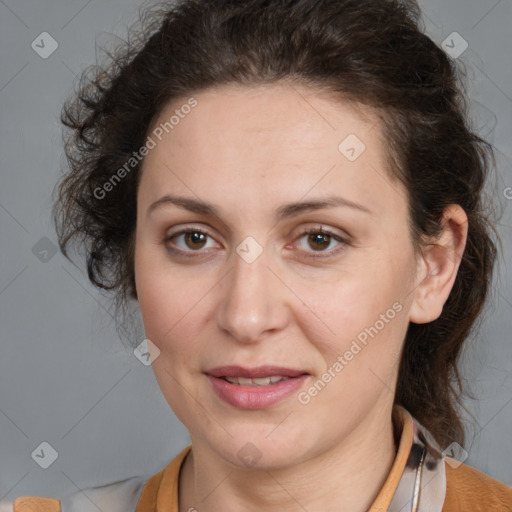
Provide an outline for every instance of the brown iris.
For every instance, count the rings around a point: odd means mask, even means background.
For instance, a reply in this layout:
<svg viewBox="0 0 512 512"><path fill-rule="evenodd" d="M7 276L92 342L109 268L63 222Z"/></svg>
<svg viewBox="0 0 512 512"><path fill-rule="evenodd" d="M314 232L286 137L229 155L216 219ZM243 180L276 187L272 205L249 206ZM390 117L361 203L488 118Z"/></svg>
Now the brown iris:
<svg viewBox="0 0 512 512"><path fill-rule="evenodd" d="M324 249L329 246L330 240L330 235L325 233L313 233L308 236L308 241L313 249L318 250Z"/></svg>
<svg viewBox="0 0 512 512"><path fill-rule="evenodd" d="M185 233L184 238L185 238L185 242L188 247L192 249L200 249L205 245L206 241L206 234L199 232L192 231Z"/></svg>

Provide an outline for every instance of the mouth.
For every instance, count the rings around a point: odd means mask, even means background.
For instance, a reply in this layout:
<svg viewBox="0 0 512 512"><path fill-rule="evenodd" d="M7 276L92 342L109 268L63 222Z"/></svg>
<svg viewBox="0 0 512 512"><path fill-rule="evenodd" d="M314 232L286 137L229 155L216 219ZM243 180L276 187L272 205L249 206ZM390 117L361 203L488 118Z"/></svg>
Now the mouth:
<svg viewBox="0 0 512 512"><path fill-rule="evenodd" d="M279 375L274 375L270 376L257 378L233 377L220 377L231 384L249 386L266 386L280 382L291 379L290 377L286 377Z"/></svg>
<svg viewBox="0 0 512 512"><path fill-rule="evenodd" d="M268 407L284 399L294 391L299 389L310 374L306 371L274 366L263 366L252 368L246 368L238 366L225 366L213 368L205 372L209 379L217 396L230 405L242 409L260 409Z"/></svg>
<svg viewBox="0 0 512 512"><path fill-rule="evenodd" d="M298 377L309 373L304 370L299 370L273 365L267 365L251 368L232 365L228 366L215 367L204 372L212 377L225 379L234 384L247 385L267 385L279 382L281 380L285 380Z"/></svg>

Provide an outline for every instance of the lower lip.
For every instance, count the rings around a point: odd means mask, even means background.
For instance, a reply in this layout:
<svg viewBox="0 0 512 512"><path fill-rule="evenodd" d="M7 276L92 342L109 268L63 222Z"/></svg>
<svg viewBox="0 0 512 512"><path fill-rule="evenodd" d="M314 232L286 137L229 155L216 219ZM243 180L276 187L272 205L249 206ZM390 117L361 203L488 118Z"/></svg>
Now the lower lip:
<svg viewBox="0 0 512 512"><path fill-rule="evenodd" d="M304 375L264 386L252 386L232 384L221 378L218 378L208 375L208 377L213 386L215 392L222 400L235 407L245 409L260 409L268 407L282 400L300 388L309 375Z"/></svg>

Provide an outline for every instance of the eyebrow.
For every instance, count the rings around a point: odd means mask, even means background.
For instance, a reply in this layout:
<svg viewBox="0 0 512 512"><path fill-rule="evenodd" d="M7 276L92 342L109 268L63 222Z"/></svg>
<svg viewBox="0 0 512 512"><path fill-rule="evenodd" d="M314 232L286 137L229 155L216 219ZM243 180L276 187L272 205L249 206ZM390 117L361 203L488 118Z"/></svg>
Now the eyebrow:
<svg viewBox="0 0 512 512"><path fill-rule="evenodd" d="M354 209L371 215L373 212L365 206L338 196L330 196L314 200L288 203L281 206L275 210L274 217L274 221L280 221L303 213L322 209L338 207L345 207ZM195 213L206 216L220 218L220 211L213 205L201 200L168 194L153 202L148 208L146 214L148 216L157 209L163 206L171 204Z"/></svg>

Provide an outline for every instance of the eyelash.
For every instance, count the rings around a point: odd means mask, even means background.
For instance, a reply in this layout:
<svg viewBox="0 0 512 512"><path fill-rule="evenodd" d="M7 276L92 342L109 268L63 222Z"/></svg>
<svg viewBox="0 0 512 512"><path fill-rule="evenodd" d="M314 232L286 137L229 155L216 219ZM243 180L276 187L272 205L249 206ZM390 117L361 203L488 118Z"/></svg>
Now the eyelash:
<svg viewBox="0 0 512 512"><path fill-rule="evenodd" d="M320 234L329 236L341 244L338 248L328 251L318 251L317 254L309 254L305 257L314 259L321 258L328 258L336 255L345 249L350 244L347 240L340 236L328 230L325 230L321 227L315 227L313 228L309 228L300 233L300 234L296 239L297 241L301 240L304 236L314 234ZM199 228L187 228L165 237L163 242L169 252L181 256L189 257L191 258L204 256L204 252L191 250L189 251L184 251L170 246L169 243L175 238L182 235L190 233L198 233L206 236L212 238L209 233Z"/></svg>

